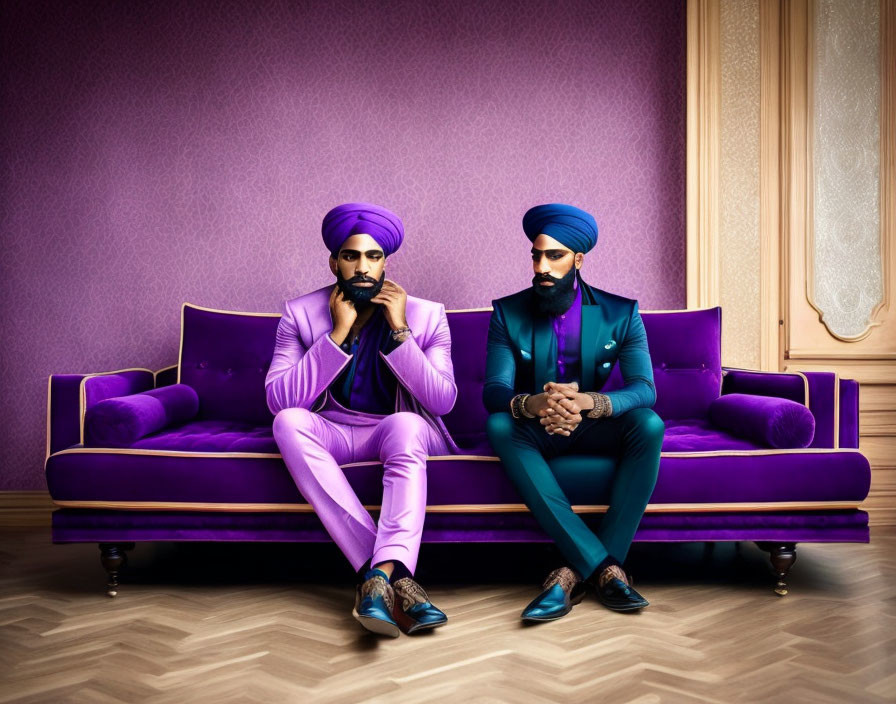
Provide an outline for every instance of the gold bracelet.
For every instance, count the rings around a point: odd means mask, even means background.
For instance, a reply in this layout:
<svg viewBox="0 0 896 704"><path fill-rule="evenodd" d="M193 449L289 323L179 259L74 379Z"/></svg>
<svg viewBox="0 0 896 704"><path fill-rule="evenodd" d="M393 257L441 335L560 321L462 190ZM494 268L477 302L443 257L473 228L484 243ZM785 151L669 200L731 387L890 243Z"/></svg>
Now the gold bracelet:
<svg viewBox="0 0 896 704"><path fill-rule="evenodd" d="M599 418L611 415L612 411L612 405L610 399L606 395L595 392L584 392L593 399L594 404L594 408L586 414L588 418Z"/></svg>

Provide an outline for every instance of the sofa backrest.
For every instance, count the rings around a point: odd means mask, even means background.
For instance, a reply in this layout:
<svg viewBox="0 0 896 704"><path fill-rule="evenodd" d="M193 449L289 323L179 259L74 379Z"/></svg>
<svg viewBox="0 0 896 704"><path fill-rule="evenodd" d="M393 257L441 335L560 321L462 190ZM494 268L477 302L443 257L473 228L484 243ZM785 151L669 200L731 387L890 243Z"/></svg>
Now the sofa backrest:
<svg viewBox="0 0 896 704"><path fill-rule="evenodd" d="M485 436L485 425L488 414L482 402L482 392L485 376L485 353L491 309L447 313L452 343L452 357L455 379L458 389L458 396L453 410L442 419L457 444L462 448L479 444Z"/></svg>
<svg viewBox="0 0 896 704"><path fill-rule="evenodd" d="M182 319L179 367L179 382L192 386L200 398L199 418L237 420L262 425L272 423L273 417L266 405L264 381L273 356L275 337L280 315L219 311L184 303L182 310Z"/></svg>
<svg viewBox="0 0 896 704"><path fill-rule="evenodd" d="M722 379L721 366L721 307L684 311L645 311L641 313L647 335L657 395L657 399L653 408L663 420L687 418L707 418L710 403L720 396ZM618 389L624 385L619 365L615 364L604 390Z"/></svg>
<svg viewBox="0 0 896 704"><path fill-rule="evenodd" d="M200 400L200 417L237 420L260 424L271 423L272 417L265 401L264 380L272 358L279 315L221 311L183 304L179 380L195 388ZM642 312L657 390L656 412L664 419L685 418L705 418L711 401L721 394L721 309L717 307L694 311ZM452 341L452 356L459 397L454 408L444 419L449 430L462 446L483 436L487 414L481 400L485 369L485 353L490 310L448 312ZM621 389L624 381L616 363L603 390Z"/></svg>

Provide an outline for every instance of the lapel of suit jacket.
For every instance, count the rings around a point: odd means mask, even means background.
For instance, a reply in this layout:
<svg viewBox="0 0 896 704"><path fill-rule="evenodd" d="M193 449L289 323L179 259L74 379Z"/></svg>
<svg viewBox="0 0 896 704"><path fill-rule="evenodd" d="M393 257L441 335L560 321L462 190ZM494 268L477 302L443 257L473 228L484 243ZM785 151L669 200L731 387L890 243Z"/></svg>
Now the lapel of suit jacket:
<svg viewBox="0 0 896 704"><path fill-rule="evenodd" d="M536 315L533 321L533 357L535 381L535 393L540 393L547 382L556 380L556 369L557 357L556 340L550 318L545 315Z"/></svg>
<svg viewBox="0 0 896 704"><path fill-rule="evenodd" d="M581 353L581 391L587 391L594 390L595 378L595 368L597 361L597 347L607 336L606 310L600 303L589 287L585 287L589 295L583 297L580 349Z"/></svg>

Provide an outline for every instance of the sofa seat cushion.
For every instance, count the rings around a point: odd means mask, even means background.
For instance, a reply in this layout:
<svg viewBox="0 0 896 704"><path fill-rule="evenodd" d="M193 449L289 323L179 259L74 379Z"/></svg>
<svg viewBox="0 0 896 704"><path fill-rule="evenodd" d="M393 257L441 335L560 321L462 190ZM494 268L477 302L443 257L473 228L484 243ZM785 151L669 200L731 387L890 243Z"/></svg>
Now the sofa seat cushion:
<svg viewBox="0 0 896 704"><path fill-rule="evenodd" d="M51 495L60 505L102 508L140 508L268 511L273 510L308 510L280 456L274 453L197 452L150 449L108 449L74 448L53 454L47 461L47 479ZM653 511L672 505L746 504L810 502L845 502L853 508L867 496L870 484L870 464L858 450L806 450L767 450L663 453L658 481L650 503ZM496 511L511 505L521 509L521 500L495 457L450 456L430 459L428 467L428 506ZM608 503L616 464L612 458L564 456L551 462L570 501L591 511ZM382 466L374 461L344 465L345 475L364 505L378 507L382 496Z"/></svg>
<svg viewBox="0 0 896 704"><path fill-rule="evenodd" d="M663 452L679 452L688 451L695 452L725 450L744 450L767 449L767 445L760 445L752 441L737 437L714 426L709 420L697 418L665 420L665 434L662 448ZM459 439L455 438L463 454L476 455L494 455L485 433L471 433Z"/></svg>
<svg viewBox="0 0 896 704"><path fill-rule="evenodd" d="M146 449L203 452L229 452L278 453L279 451L273 437L271 425L259 426L236 420L201 420L194 421L147 436L130 445L133 449Z"/></svg>
<svg viewBox="0 0 896 704"><path fill-rule="evenodd" d="M752 441L737 437L714 426L709 420L696 418L665 420L665 432L662 448L662 452L700 452L724 450L754 450L768 448Z"/></svg>
<svg viewBox="0 0 896 704"><path fill-rule="evenodd" d="M199 452L248 452L279 453L270 426L259 426L231 420L204 420L195 421L148 436L134 443L130 447L140 449L175 450ZM739 438L714 427L709 421L701 419L666 420L666 430L662 451L752 450L764 447L750 441ZM486 436L482 434L464 439L461 449L464 455L493 455Z"/></svg>

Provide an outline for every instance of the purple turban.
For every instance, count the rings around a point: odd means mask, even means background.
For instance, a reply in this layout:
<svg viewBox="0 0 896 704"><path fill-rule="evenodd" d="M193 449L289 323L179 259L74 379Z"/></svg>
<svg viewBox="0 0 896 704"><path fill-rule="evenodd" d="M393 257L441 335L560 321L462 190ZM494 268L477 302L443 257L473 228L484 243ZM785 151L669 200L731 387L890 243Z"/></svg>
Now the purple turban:
<svg viewBox="0 0 896 704"><path fill-rule="evenodd" d="M325 245L335 258L342 245L350 236L358 234L369 234L379 245L387 257L399 249L405 236L402 222L398 216L387 209L377 205L359 202L342 204L329 211L323 219L322 234Z"/></svg>

